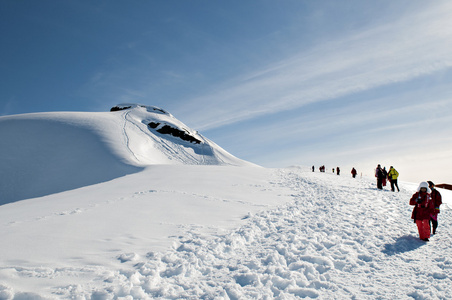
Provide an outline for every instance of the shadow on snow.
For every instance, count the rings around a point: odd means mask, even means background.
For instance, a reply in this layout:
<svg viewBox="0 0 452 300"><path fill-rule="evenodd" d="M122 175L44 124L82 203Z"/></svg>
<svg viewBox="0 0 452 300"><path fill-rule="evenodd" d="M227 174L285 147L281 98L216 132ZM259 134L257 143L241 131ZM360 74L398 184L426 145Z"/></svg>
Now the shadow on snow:
<svg viewBox="0 0 452 300"><path fill-rule="evenodd" d="M425 243L425 242L416 237L410 235L406 235L398 238L397 239L394 243L390 244L385 244L384 247L385 248L382 252L388 255L395 255L395 254L407 252L412 251L426 244Z"/></svg>

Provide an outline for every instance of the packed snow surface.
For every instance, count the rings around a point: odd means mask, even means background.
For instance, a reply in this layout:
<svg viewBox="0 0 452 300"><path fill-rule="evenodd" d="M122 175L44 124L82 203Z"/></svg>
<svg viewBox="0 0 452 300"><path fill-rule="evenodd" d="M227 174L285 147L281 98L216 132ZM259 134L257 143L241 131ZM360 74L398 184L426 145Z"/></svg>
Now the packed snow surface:
<svg viewBox="0 0 452 300"><path fill-rule="evenodd" d="M418 183L399 182L402 191L377 190L374 178L351 178L351 176L312 172L307 168L297 167L278 169L262 168L234 157L160 108L126 103L109 113L46 113L0 117L0 276L0 299L296 299L303 298L338 299L452 299L451 212L451 192L444 190L437 234L427 242L419 240L416 227L410 218L412 208L408 203Z"/></svg>
<svg viewBox="0 0 452 300"><path fill-rule="evenodd" d="M407 204L417 185L402 182L400 193L377 190L374 180L322 173L313 173L301 168L269 169L248 167L159 165L149 167L140 172L107 182L40 198L31 199L0 206L1 231L0 266L0 299L62 299L296 299L300 298L339 299L344 298L367 299L452 299L451 213L447 204L442 205L437 233L429 242L419 241L416 227L410 218L412 208ZM449 191L441 190L446 201L450 204Z"/></svg>

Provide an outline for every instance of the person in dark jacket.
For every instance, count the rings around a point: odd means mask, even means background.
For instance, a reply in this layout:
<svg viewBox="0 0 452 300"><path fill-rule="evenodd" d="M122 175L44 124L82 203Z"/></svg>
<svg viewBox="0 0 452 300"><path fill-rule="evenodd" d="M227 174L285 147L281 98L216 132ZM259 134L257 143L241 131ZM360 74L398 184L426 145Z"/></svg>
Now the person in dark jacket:
<svg viewBox="0 0 452 300"><path fill-rule="evenodd" d="M414 207L411 218L414 220L418 228L419 235L420 239L425 241L429 241L430 235L430 223L431 214L434 213L435 209L434 203L430 195L431 190L430 189L427 182L421 182L416 193L411 197L409 205L414 205Z"/></svg>
<svg viewBox="0 0 452 300"><path fill-rule="evenodd" d="M353 167L351 171L352 177L355 178L357 174L357 172L355 168Z"/></svg>
<svg viewBox="0 0 452 300"><path fill-rule="evenodd" d="M431 214L430 222L431 226L432 234L435 234L438 226L438 215L440 211L440 208L439 208L442 203L442 197L438 190L435 189L435 185L432 181L428 181L429 187L431 190L431 197L435 205L435 209L434 213Z"/></svg>
<svg viewBox="0 0 452 300"><path fill-rule="evenodd" d="M383 189L383 178L385 178L383 171L380 164L378 164L378 165L375 172L375 176L377 179L377 188L379 189Z"/></svg>

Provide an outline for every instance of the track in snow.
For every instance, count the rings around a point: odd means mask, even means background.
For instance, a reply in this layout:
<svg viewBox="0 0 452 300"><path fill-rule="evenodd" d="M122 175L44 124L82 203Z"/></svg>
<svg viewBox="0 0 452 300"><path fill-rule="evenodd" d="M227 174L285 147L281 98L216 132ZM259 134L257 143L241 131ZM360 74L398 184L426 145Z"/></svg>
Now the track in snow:
<svg viewBox="0 0 452 300"><path fill-rule="evenodd" d="M187 226L185 236L181 237L174 249L165 253L147 253L145 260L135 253L125 253L117 258L124 263L125 270L112 272L97 270L103 281L104 288L72 286L58 289L59 294L67 297L84 295L93 299L106 299L129 296L135 299L277 299L318 298L393 299L452 299L452 258L445 256L452 241L445 233L450 230L450 216L447 209L440 217L439 234L426 244L418 239L415 226L410 219L411 209L407 202L412 192L403 191L399 193L377 190L373 182L324 174L311 174L289 169L279 171L278 180L268 184L289 187L293 192L293 202L281 206L276 209L249 216L245 225L228 234L214 237L201 234L196 226Z"/></svg>

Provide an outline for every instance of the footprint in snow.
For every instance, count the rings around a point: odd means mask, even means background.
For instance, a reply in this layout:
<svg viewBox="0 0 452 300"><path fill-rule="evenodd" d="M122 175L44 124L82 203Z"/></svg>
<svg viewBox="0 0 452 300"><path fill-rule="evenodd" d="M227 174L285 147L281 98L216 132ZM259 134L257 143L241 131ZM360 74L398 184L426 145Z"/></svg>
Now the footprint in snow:
<svg viewBox="0 0 452 300"><path fill-rule="evenodd" d="M122 254L117 256L117 259L122 263L124 263L130 261L134 261L138 259L140 257L135 253L124 253Z"/></svg>

